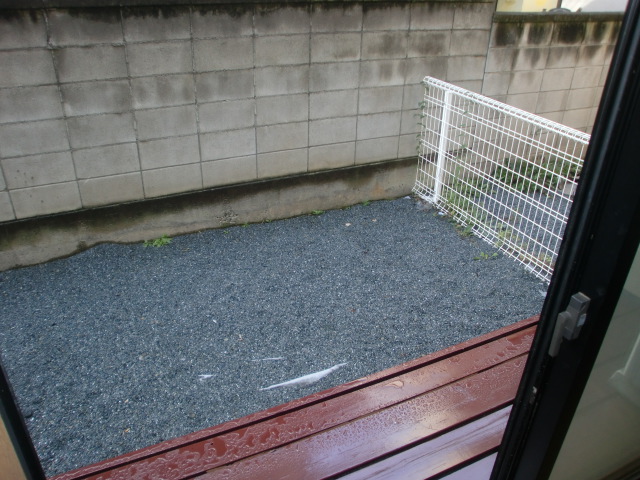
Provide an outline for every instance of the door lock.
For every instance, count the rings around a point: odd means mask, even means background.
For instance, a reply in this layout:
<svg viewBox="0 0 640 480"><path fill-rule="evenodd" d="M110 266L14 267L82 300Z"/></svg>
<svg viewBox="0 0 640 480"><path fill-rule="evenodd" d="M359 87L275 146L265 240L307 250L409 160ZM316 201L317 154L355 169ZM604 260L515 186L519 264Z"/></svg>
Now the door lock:
<svg viewBox="0 0 640 480"><path fill-rule="evenodd" d="M586 319L587 313L586 313L590 303L590 298L581 292L578 292L571 297L569 304L566 310L559 314L556 323L548 353L552 357L557 356L561 344L563 340L574 340L578 337Z"/></svg>

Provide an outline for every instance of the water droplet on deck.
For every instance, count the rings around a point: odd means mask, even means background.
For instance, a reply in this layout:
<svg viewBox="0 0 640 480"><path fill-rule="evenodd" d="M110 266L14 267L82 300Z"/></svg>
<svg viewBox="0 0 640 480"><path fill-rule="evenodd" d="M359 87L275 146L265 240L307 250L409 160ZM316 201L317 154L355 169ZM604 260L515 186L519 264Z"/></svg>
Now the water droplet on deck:
<svg viewBox="0 0 640 480"><path fill-rule="evenodd" d="M403 388L404 384L404 382L400 380L397 380L385 385L386 386L388 386L396 388Z"/></svg>

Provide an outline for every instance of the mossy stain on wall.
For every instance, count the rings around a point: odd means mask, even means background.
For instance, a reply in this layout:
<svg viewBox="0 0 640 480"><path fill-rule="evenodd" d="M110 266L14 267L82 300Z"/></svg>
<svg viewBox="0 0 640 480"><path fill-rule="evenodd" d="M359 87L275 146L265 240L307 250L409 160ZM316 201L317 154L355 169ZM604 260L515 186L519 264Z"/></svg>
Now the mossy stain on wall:
<svg viewBox="0 0 640 480"><path fill-rule="evenodd" d="M94 22L99 22L111 24L115 24L120 22L120 8L108 8L77 8L62 10L71 17L88 20Z"/></svg>
<svg viewBox="0 0 640 480"><path fill-rule="evenodd" d="M565 23L556 23L554 32L557 42L563 44L581 44L584 39L586 31L586 23L570 22Z"/></svg>
<svg viewBox="0 0 640 480"><path fill-rule="evenodd" d="M123 8L123 15L126 17L145 18L166 19L177 17L183 15L188 12L188 8L172 6L164 6L160 7L151 7L129 8Z"/></svg>
<svg viewBox="0 0 640 480"><path fill-rule="evenodd" d="M497 23L494 32L494 46L498 47L503 46L510 46L518 44L523 35L524 29L524 23Z"/></svg>

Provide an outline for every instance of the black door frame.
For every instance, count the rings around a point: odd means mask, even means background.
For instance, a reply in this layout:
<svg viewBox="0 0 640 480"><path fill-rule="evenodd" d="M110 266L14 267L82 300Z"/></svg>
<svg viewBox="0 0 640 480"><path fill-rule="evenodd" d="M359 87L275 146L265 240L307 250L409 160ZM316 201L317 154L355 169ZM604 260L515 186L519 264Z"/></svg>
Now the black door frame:
<svg viewBox="0 0 640 480"><path fill-rule="evenodd" d="M640 0L630 0L622 26L585 161L585 165L555 270L541 314L541 319L492 475L491 480L514 479L518 480L545 479L549 476L582 394L620 295L640 241ZM572 295L578 292L586 294L591 300L585 323L577 340L563 342L557 356L552 358L548 353L556 318L567 306Z"/></svg>

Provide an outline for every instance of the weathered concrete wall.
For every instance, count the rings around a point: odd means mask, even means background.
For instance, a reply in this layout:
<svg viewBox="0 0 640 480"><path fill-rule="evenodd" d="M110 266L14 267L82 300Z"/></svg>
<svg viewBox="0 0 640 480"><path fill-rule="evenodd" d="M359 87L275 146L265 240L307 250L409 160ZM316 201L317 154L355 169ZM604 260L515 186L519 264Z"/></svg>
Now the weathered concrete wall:
<svg viewBox="0 0 640 480"><path fill-rule="evenodd" d="M174 234L222 225L221 212L240 222L281 217L373 199L404 195L410 191L415 171L404 159L415 157L418 103L423 95L421 79L428 74L586 131L591 130L622 15L590 15L494 14L495 0L466 0L324 3L301 1L257 3L236 1L223 5L203 5L202 1L173 0L174 6L142 7L148 0L128 0L125 7L111 7L112 0L45 0L26 1L18 11L9 0L0 2L0 268L29 264L75 251L102 240L85 228L89 218L104 240L137 241L161 233ZM272 195L253 196L252 214L237 193L258 186L275 189ZM144 225L120 227L112 223L114 204L122 218L144 219ZM165 207L174 213L172 196L190 192L192 197L180 196L180 214L160 215ZM362 167L384 176L361 185ZM226 186L245 185L232 195L239 207L229 204ZM87 212L55 220L39 218L73 211ZM332 172L331 181L314 183L321 172ZM60 8L77 4L107 6L99 8Z"/></svg>
<svg viewBox="0 0 640 480"><path fill-rule="evenodd" d="M482 93L509 104L583 131L591 132L621 23L621 14L569 14L553 15L531 14L498 14L494 18L482 89Z"/></svg>
<svg viewBox="0 0 640 480"><path fill-rule="evenodd" d="M414 113L421 94L419 82L427 74L463 85L482 81L495 1L474 0L463 2L361 2L280 4L79 9L40 9L0 12L0 221L7 221L117 203L135 201L206 188L414 156L417 130Z"/></svg>

